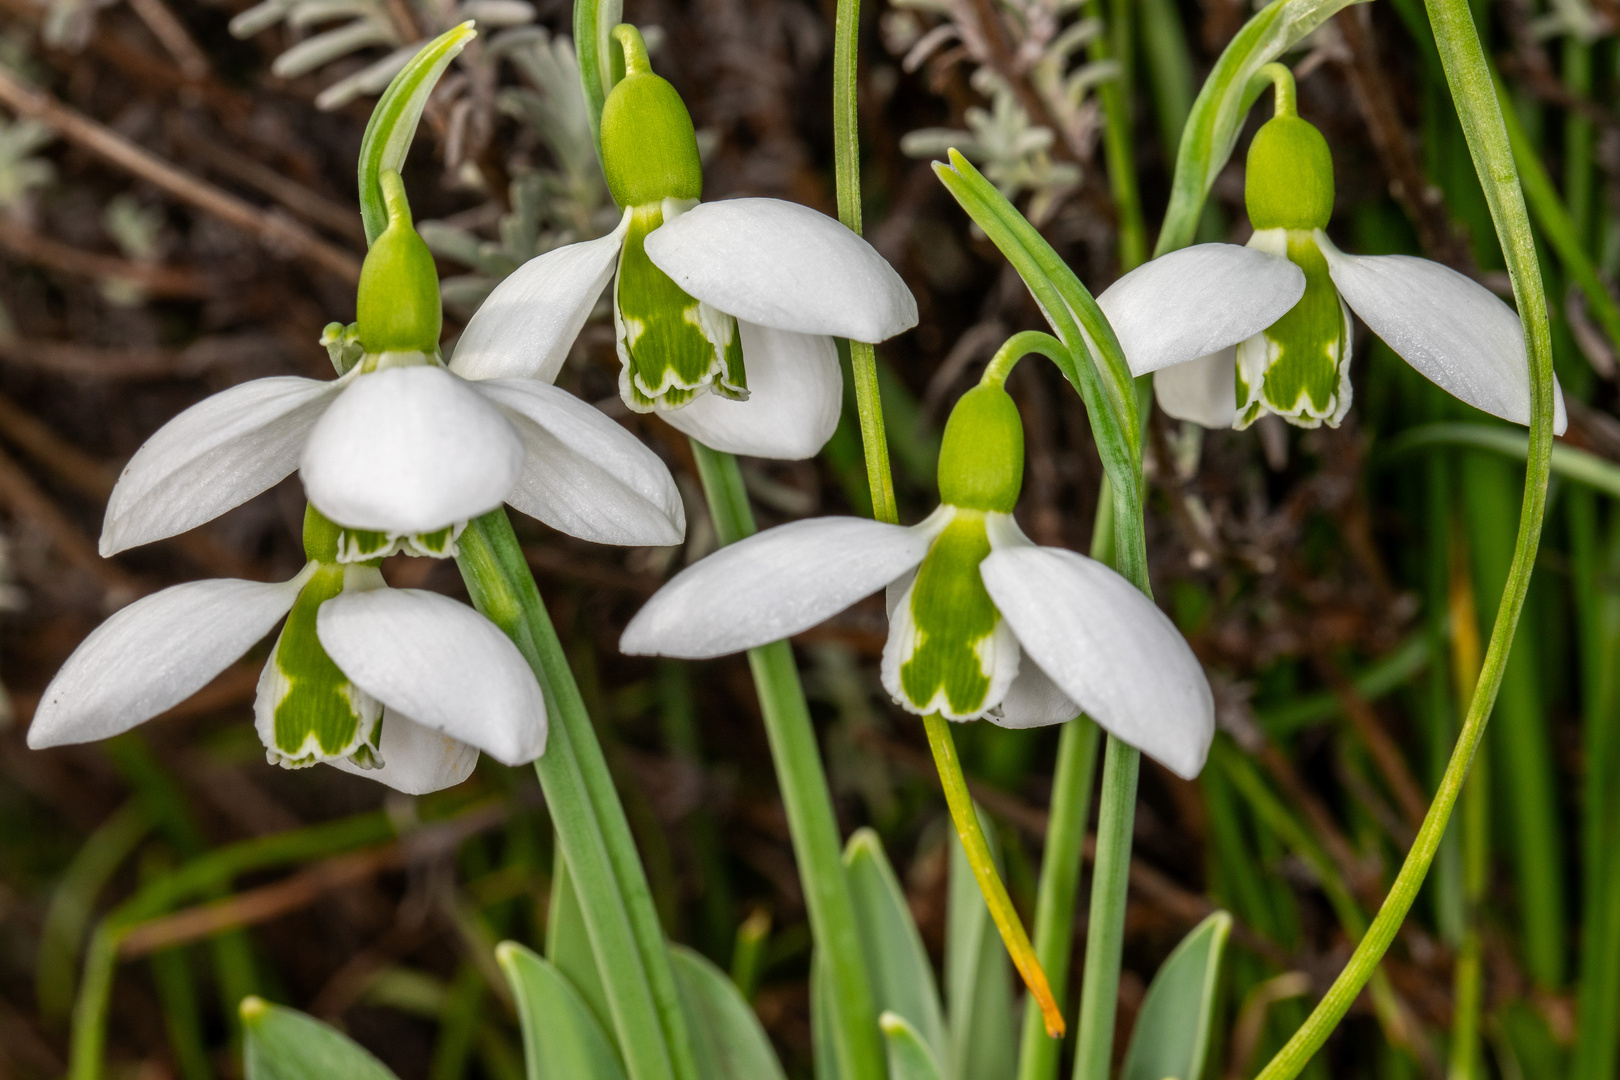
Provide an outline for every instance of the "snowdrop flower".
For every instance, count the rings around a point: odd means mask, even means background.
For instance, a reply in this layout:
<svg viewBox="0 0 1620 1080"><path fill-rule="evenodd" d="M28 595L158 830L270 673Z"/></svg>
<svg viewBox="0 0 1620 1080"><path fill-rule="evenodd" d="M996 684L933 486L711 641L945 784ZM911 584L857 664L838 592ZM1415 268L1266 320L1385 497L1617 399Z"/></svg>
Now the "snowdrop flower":
<svg viewBox="0 0 1620 1080"><path fill-rule="evenodd" d="M1516 423L1529 424L1530 381L1520 319L1502 300L1468 277L1438 263L1409 256L1355 256L1342 253L1324 234L1335 201L1331 153L1320 131L1297 115L1292 74L1279 63L1261 69L1276 81L1276 114L1254 136L1247 159L1246 204L1254 231L1249 248L1288 258L1305 272L1305 295L1275 323L1237 345L1158 371L1154 383L1159 403L1170 415L1211 427L1243 428L1270 412L1299 427L1338 426L1351 405L1351 311L1422 375L1467 404ZM1561 390L1556 397L1555 431L1562 435L1567 423Z"/></svg>
<svg viewBox="0 0 1620 1080"><path fill-rule="evenodd" d="M258 685L255 722L270 762L293 768L323 762L415 795L451 786L470 776L481 750L512 766L532 761L544 751L547 729L544 699L532 672L512 642L492 623L470 608L436 593L386 587L375 563L338 563L339 529L311 508L305 526L306 567L289 581L271 584L233 579L197 581L170 587L121 609L93 632L70 657L46 689L28 731L28 745L36 749L113 737L167 710L202 688L287 617Z"/></svg>
<svg viewBox="0 0 1620 1080"><path fill-rule="evenodd" d="M1036 546L1024 536L1011 515L1023 480L1023 433L1016 407L992 369L985 382L960 398L947 423L939 462L940 508L922 522L908 528L864 519L832 517L789 523L724 548L675 576L633 619L620 639L623 652L703 659L746 649L802 632L880 588L889 590L890 630L882 661L882 682L895 701L908 711L1017 728L1063 723L1084 712L1109 731L1189 779L1201 770L1213 733L1213 696L1201 668L1181 634L1151 600L1106 565L1067 550Z"/></svg>
<svg viewBox="0 0 1620 1080"><path fill-rule="evenodd" d="M717 450L763 457L798 459L816 455L836 428L844 396L834 337L877 343L917 324L916 302L898 275L869 244L838 222L807 208L775 199L753 198L698 205L703 177L691 119L673 86L650 70L644 45L636 28L623 24L613 32L624 49L626 73L605 102L601 126L604 169L614 198L626 210L618 230L598 239L558 248L526 263L497 287L474 315L456 348L450 370L466 378L554 380L597 300L611 282L622 399L633 411L658 413L671 425Z"/></svg>
<svg viewBox="0 0 1620 1080"><path fill-rule="evenodd" d="M447 371L437 354L442 315L432 255L415 231L397 172L382 174L390 222L365 259L357 300L357 323L345 334L329 326L327 340L341 375L333 382L288 376L257 379L215 395L181 413L148 440L127 465L109 501L100 546L103 556L189 530L261 493L298 469L310 502L345 529L338 551L342 561L371 559L399 549L441 557L455 554L455 537L468 520L507 503L561 531L596 542L629 545L671 545L684 536L684 510L674 481L656 455L600 411L558 388L526 378L470 382Z"/></svg>

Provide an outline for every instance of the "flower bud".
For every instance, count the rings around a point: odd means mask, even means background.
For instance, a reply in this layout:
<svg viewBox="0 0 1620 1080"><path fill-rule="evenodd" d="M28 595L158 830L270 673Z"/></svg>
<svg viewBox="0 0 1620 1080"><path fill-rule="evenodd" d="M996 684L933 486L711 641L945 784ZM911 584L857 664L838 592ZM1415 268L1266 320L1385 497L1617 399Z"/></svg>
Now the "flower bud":
<svg viewBox="0 0 1620 1080"><path fill-rule="evenodd" d="M1253 139L1247 157L1245 189L1246 206L1254 230L1277 228L1304 230L1326 228L1335 202L1332 159L1327 143L1316 127L1296 115L1279 114L1263 125Z"/></svg>
<svg viewBox="0 0 1620 1080"><path fill-rule="evenodd" d="M644 207L667 199L694 200L701 196L702 173L692 120L680 96L669 82L650 71L645 44L637 28L623 23L612 32L624 50L626 74L607 97L601 117L601 139L603 167L611 193L620 207Z"/></svg>
<svg viewBox="0 0 1620 1080"><path fill-rule="evenodd" d="M1014 509L1021 488L1024 453L1023 433L1020 416L1013 400L1001 386L981 384L959 398L947 421L938 464L938 485L943 503L968 509L1009 513Z"/></svg>
<svg viewBox="0 0 1620 1080"><path fill-rule="evenodd" d="M442 313L437 272L430 249L414 229L400 174L391 170L380 174L388 216L388 225L371 246L363 264L356 303L358 338L367 353L416 352L431 356L437 351L442 325Z"/></svg>

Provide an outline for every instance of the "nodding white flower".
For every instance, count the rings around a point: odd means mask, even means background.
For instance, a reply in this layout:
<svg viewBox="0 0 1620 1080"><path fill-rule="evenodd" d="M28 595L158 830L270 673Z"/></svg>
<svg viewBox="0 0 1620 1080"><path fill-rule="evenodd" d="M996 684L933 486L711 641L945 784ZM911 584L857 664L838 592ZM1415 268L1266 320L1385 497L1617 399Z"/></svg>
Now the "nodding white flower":
<svg viewBox="0 0 1620 1080"><path fill-rule="evenodd" d="M1532 397L1521 320L1503 301L1474 280L1438 263L1410 256L1354 256L1340 251L1323 232L1332 213L1334 190L1331 155L1319 130L1293 112L1292 83L1279 83L1277 115L1262 126L1250 146L1246 177L1246 202L1254 232L1248 247L1290 260L1304 270L1305 294L1278 321L1232 348L1214 349L1174 366L1160 365L1154 380L1158 401L1168 414L1206 426L1244 428L1269 412L1299 427L1338 426L1351 405L1352 310L1410 366L1458 399L1503 419L1528 425ZM1562 434L1568 424L1561 391L1555 388L1555 432Z"/></svg>
<svg viewBox="0 0 1620 1080"><path fill-rule="evenodd" d="M780 526L721 549L674 577L635 616L620 639L623 652L703 659L746 649L802 632L883 587L889 591L890 630L882 661L883 685L901 707L918 714L939 713L954 720L982 718L1009 728L1065 722L1082 713L1186 778L1200 771L1213 735L1213 698L1207 680L1185 640L1155 604L1110 567L1071 551L1033 545L1011 517L1021 482L1024 443L1015 405L1000 386L982 385L963 396L948 420L940 460L941 507L911 528L854 518L817 518Z"/></svg>
<svg viewBox="0 0 1620 1080"><path fill-rule="evenodd" d="M248 500L298 470L309 499L326 517L350 530L341 551L344 559L369 559L403 547L418 554L454 555L454 538L466 521L506 503L566 533L601 543L650 546L678 544L684 535L684 509L673 477L655 454L599 410L556 387L524 378L470 382L448 371L437 356L441 306L431 256L413 228L397 173L383 176L390 224L368 253L359 290L356 329L346 337L327 335L336 358L346 349L360 354L353 367L332 382L291 376L256 379L215 395L182 412L151 437L129 461L109 501L99 548L103 556L189 530Z"/></svg>
<svg viewBox="0 0 1620 1080"><path fill-rule="evenodd" d="M524 264L495 289L476 312L456 348L450 370L469 379L508 378L554 381L588 316L611 281L622 400L633 410L653 413L714 449L762 457L797 459L814 456L832 435L843 404L842 380L833 338L877 343L917 324L916 302L898 275L869 244L837 221L807 208L775 199L747 198L698 205L702 179L692 122L674 88L648 69L645 49L633 27L619 27L628 72L607 99L602 118L602 160L611 191L625 212L619 228L605 237L552 250Z"/></svg>
<svg viewBox="0 0 1620 1080"><path fill-rule="evenodd" d="M287 618L258 683L255 722L270 761L290 768L325 763L416 795L451 786L470 776L481 750L509 765L523 764L542 755L547 733L544 699L531 669L506 635L479 613L438 593L386 587L375 564L337 564L338 529L311 513L306 526L306 548L313 556L298 576L279 584L230 579L191 582L164 589L119 610L83 641L46 688L28 731L28 745L35 749L112 737L164 712L202 688Z"/></svg>

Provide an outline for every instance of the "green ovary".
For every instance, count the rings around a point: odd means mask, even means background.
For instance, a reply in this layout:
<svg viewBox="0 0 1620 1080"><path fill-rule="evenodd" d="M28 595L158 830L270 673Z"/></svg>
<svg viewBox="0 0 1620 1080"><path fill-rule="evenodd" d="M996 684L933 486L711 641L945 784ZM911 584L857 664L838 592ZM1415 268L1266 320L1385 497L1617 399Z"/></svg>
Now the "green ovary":
<svg viewBox="0 0 1620 1080"><path fill-rule="evenodd" d="M664 223L663 203L633 208L619 268L616 290L620 358L625 364L620 386L627 404L638 411L680 407L705 387L723 396L739 400L748 397L737 320L700 304L653 264L644 249L645 237Z"/></svg>
<svg viewBox="0 0 1620 1080"><path fill-rule="evenodd" d="M1245 428L1265 412L1274 412L1298 426L1315 427L1324 422L1336 427L1348 406L1347 353L1348 328L1341 303L1326 262L1310 231L1288 230L1286 256L1306 273L1306 289L1300 301L1272 326L1238 346L1236 392L1239 408L1236 427Z"/></svg>
<svg viewBox="0 0 1620 1080"><path fill-rule="evenodd" d="M991 640L1002 618L982 583L978 566L991 551L982 514L962 510L934 542L920 568L909 596L914 633L910 654L900 665L900 683L905 696L918 710L938 709L958 719L977 715L985 709L992 681L980 654L981 648L994 648Z"/></svg>
<svg viewBox="0 0 1620 1080"><path fill-rule="evenodd" d="M260 682L260 695L272 694L273 701L260 701L257 708L273 707L272 746L267 747L272 761L287 767L302 767L324 760L351 757L364 766L376 763L375 748L380 732L381 705L353 685L327 654L317 638L316 623L319 606L342 592L345 575L344 566L322 565L299 594L268 664L273 666Z"/></svg>

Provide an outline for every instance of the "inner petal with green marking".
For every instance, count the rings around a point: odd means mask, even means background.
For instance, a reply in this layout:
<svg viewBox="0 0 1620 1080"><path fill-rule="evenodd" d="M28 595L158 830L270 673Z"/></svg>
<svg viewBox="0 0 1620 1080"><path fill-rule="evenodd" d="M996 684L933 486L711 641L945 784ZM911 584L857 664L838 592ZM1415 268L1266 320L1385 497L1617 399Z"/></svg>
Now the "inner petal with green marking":
<svg viewBox="0 0 1620 1080"><path fill-rule="evenodd" d="M739 332L736 319L694 299L652 263L644 251L645 236L664 223L666 210L673 212L678 204L668 200L632 208L615 289L615 322L622 369L620 394L631 408L641 412L681 407L704 389L740 401L748 397Z"/></svg>
<svg viewBox="0 0 1620 1080"><path fill-rule="evenodd" d="M912 584L894 614L884 660L884 681L891 694L908 709L925 715L936 711L951 719L972 719L999 703L1017 672L1021 650L983 585L978 566L990 552L984 512L956 509L952 520L933 543Z"/></svg>
<svg viewBox="0 0 1620 1080"><path fill-rule="evenodd" d="M366 589L384 587L376 566L321 564L299 595L261 677L255 706L256 724L270 762L290 768L306 767L321 761L350 758L363 767L380 767L382 763L376 752L381 733L382 704L353 685L322 648L315 629L319 606L348 588Z"/></svg>
<svg viewBox="0 0 1620 1080"><path fill-rule="evenodd" d="M430 533L412 534L399 534L368 530L340 528L336 551L337 562L345 564L369 562L402 552L415 556L434 558L454 558L458 555L457 539L466 526L466 522L460 522Z"/></svg>
<svg viewBox="0 0 1620 1080"><path fill-rule="evenodd" d="M1305 272L1306 290L1297 304L1268 329L1238 345L1236 370L1237 428L1246 428L1267 411L1279 415L1297 426L1313 428L1324 422L1337 427L1351 403L1349 319L1312 230L1270 229L1257 232L1249 245L1287 257Z"/></svg>

